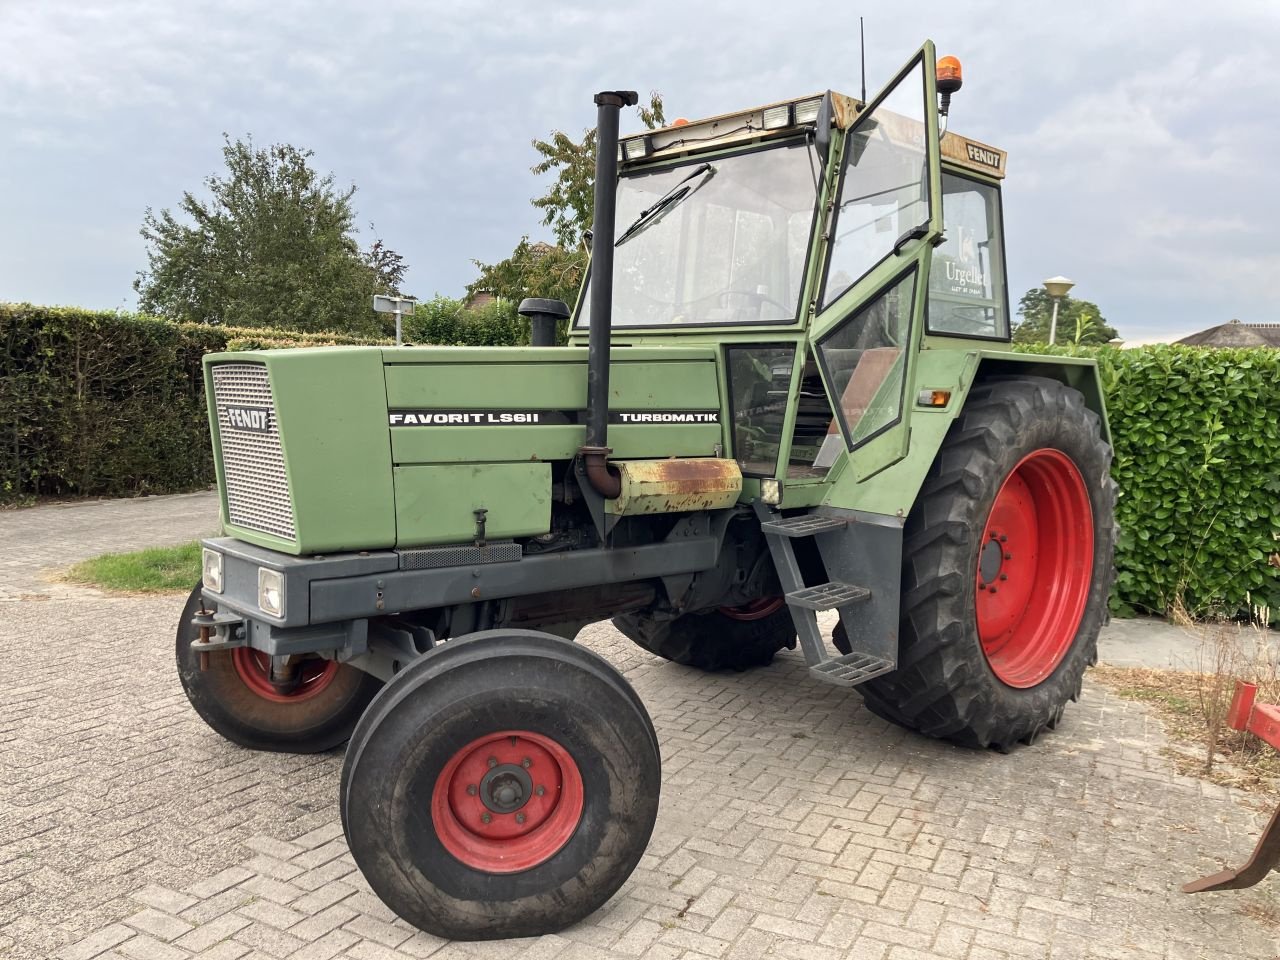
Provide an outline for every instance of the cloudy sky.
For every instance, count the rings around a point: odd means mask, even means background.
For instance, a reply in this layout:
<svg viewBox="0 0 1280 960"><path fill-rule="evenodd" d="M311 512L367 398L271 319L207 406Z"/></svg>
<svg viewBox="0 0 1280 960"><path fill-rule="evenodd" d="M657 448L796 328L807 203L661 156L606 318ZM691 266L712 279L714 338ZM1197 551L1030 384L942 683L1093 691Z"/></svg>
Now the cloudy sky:
<svg viewBox="0 0 1280 960"><path fill-rule="evenodd" d="M1006 211L1012 299L1047 276L1065 273L1129 340L1193 331L1229 319L1280 322L1280 190L1263 169L1280 159L1280 100L1273 57L1280 46L1280 4L1273 0L1222 0L1193 7L1161 0L844 3L793 1L592 3L271 0L0 0L0 299L132 309L134 275L146 262L138 229L146 207L169 207L220 167L222 133L311 148L318 168L357 186L358 217L407 258L412 292L458 295L475 274L471 261L505 257L521 235L547 236L528 200L539 192L530 140L558 128L577 132L595 121L591 95L598 89L660 90L672 115L694 118L825 89L858 93L858 12L867 17L867 79L873 92L928 37L965 64L965 86L953 105L953 129L1010 150Z"/></svg>

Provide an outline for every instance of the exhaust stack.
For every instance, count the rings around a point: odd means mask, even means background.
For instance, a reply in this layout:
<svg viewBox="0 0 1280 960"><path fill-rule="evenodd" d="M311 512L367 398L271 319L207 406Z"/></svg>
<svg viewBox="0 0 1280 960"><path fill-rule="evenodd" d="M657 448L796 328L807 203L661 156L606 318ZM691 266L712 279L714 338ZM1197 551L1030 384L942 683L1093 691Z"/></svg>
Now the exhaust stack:
<svg viewBox="0 0 1280 960"><path fill-rule="evenodd" d="M619 109L639 103L636 91L604 91L593 98L598 109L593 236L590 267L590 319L587 372L587 418L585 442L580 450L589 482L606 499L616 499L621 489L620 477L608 469L608 456L611 451L607 444L608 402L616 197Z"/></svg>

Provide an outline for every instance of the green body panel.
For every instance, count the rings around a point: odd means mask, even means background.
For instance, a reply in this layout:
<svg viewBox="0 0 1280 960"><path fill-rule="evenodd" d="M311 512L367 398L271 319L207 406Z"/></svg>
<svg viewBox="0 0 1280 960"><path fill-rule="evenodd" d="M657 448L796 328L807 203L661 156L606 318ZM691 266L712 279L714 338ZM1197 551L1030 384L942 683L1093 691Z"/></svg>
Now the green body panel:
<svg viewBox="0 0 1280 960"><path fill-rule="evenodd" d="M386 425L386 401L380 350L375 348L330 347L213 354L205 358L206 391L213 398L211 366L227 361L262 363L268 368L286 466L298 540L292 542L229 522L221 462L219 470L223 526L229 535L290 554L321 553L392 546L395 542L396 528L391 475L391 451ZM211 416L215 452L221 448L216 415Z"/></svg>
<svg viewBox="0 0 1280 960"><path fill-rule="evenodd" d="M487 509L486 536L494 539L543 534L550 529L551 463L573 458L585 440L586 350L570 348L300 348L211 355L205 365L225 531L239 539L286 553L307 554L470 541L475 536L475 509ZM262 363L268 371L294 513L296 541L229 522L211 368L221 362ZM615 349L610 382L611 410L631 412L722 411L718 349L708 346ZM616 423L609 428L614 459L717 456L726 446L722 417L711 423ZM389 410L550 412L565 422L487 426L389 426Z"/></svg>
<svg viewBox="0 0 1280 960"><path fill-rule="evenodd" d="M972 343L952 338L943 349L925 349L919 352L913 382L908 381L906 397L910 406L910 442L902 457L869 477L860 479L855 469L835 467L824 482L787 486L783 503L786 507L826 505L904 517L908 514L952 422L959 415L972 384L982 376L1011 373L1052 378L1081 390L1089 408L1101 416L1104 437L1110 441L1095 360L1073 357L1046 357L999 350L972 350ZM923 390L951 390L950 402L943 408L914 406L914 397Z"/></svg>
<svg viewBox="0 0 1280 960"><path fill-rule="evenodd" d="M549 530L551 503L550 494L551 468L549 463L482 463L461 465L399 466L395 468L395 501L399 547L410 547L475 540L476 533L475 510L486 509L485 532L487 538L498 539L539 534Z"/></svg>

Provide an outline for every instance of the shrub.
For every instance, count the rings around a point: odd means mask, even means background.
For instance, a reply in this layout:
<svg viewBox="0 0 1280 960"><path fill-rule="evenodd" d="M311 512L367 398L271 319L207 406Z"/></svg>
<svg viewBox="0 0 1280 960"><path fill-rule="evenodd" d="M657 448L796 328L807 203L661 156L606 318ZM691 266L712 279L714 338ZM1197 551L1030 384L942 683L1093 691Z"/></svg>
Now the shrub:
<svg viewBox="0 0 1280 960"><path fill-rule="evenodd" d="M201 366L204 354L223 350L377 342L340 335L182 325L134 314L0 303L0 502L20 500L35 495L126 495L191 489L212 483L213 471Z"/></svg>
<svg viewBox="0 0 1280 960"><path fill-rule="evenodd" d="M1280 390L1280 350L1155 346L1124 350L1097 348L1075 351L1097 358L1107 402L1115 455L1112 473L1119 487L1117 574L1112 608L1121 613L1143 610L1162 613L1181 606L1198 615L1247 611L1250 605L1280 606Z"/></svg>
<svg viewBox="0 0 1280 960"><path fill-rule="evenodd" d="M411 344L495 346L526 345L529 341L528 323L516 313L516 304L505 300L492 301L477 309L469 310L465 308L463 301L437 295L434 299L417 304L413 314L403 319L404 342Z"/></svg>

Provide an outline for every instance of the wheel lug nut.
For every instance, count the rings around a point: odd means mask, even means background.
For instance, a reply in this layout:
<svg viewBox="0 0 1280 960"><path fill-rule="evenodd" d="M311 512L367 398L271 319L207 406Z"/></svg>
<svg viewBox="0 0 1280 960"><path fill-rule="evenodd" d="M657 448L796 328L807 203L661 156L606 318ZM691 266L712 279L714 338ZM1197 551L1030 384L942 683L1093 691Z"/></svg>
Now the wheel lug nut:
<svg viewBox="0 0 1280 960"><path fill-rule="evenodd" d="M529 757L525 757L521 762L523 768L528 769L531 765L531 760Z"/></svg>
<svg viewBox="0 0 1280 960"><path fill-rule="evenodd" d="M1000 576L1000 580L1003 581L1007 581L1008 577L1008 575L1002 573Z"/></svg>
<svg viewBox="0 0 1280 960"><path fill-rule="evenodd" d="M1008 539L1006 535L1000 535L999 539L1001 543L1007 542L1007 538Z"/></svg>
<svg viewBox="0 0 1280 960"><path fill-rule="evenodd" d="M498 762L496 758L491 756L487 759L488 767L492 769L498 765Z"/></svg>
<svg viewBox="0 0 1280 960"><path fill-rule="evenodd" d="M476 796L478 791L477 785L467 785L466 791L469 796Z"/></svg>
<svg viewBox="0 0 1280 960"><path fill-rule="evenodd" d="M546 791L544 786L540 785L535 788L535 794L540 797L544 795Z"/></svg>
<svg viewBox="0 0 1280 960"><path fill-rule="evenodd" d="M491 822L492 818L491 814L487 812L484 812L481 817L482 823L487 824Z"/></svg>
<svg viewBox="0 0 1280 960"><path fill-rule="evenodd" d="M522 813L516 813L515 818L517 824L523 824L525 821L525 815Z"/></svg>
<svg viewBox="0 0 1280 960"><path fill-rule="evenodd" d="M1009 560L1013 559L1013 555L1010 553L1005 552L1004 557L1005 560Z"/></svg>
<svg viewBox="0 0 1280 960"><path fill-rule="evenodd" d="M988 588L990 594L994 594L997 593L997 588L993 586Z"/></svg>

